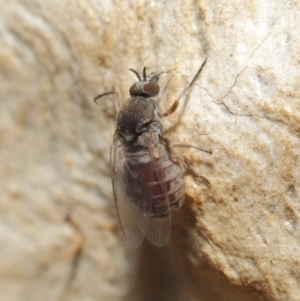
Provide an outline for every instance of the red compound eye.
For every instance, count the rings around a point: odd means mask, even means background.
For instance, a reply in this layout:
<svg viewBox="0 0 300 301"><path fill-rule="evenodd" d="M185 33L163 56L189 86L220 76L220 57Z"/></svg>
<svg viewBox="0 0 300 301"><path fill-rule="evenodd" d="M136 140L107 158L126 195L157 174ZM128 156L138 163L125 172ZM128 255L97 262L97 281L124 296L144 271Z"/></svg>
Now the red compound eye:
<svg viewBox="0 0 300 301"><path fill-rule="evenodd" d="M155 82L151 82L144 84L143 89L143 91L146 93L150 96L154 96L158 94L159 92L159 85Z"/></svg>

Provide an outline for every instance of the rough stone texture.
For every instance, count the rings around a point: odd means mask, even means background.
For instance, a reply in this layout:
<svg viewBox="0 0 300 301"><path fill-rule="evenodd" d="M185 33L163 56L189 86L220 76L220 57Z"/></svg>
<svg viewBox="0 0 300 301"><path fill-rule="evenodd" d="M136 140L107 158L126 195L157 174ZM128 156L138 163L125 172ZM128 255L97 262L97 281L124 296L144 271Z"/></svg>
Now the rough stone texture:
<svg viewBox="0 0 300 301"><path fill-rule="evenodd" d="M299 55L300 2L287 0L227 1L79 1L15 1L0 1L0 270L0 300L10 301L87 300L189 300L231 300L300 300L299 174L300 148ZM190 174L186 176L188 199L183 209L174 218L174 227L171 242L163 248L157 248L146 242L139 250L132 250L125 242L118 226L112 198L109 174L109 149L114 129L114 110L113 97L102 98L97 107L92 100L97 94L115 89L126 99L129 87L135 79L127 68L141 69L145 64L150 71L170 71L161 77L162 95L158 100L162 111L168 107L195 75L204 57L208 58L206 66L187 97L181 100L178 110L164 122L167 136L172 140L213 150L212 156L191 148L174 150L190 159L195 169L209 181L210 185Z"/></svg>

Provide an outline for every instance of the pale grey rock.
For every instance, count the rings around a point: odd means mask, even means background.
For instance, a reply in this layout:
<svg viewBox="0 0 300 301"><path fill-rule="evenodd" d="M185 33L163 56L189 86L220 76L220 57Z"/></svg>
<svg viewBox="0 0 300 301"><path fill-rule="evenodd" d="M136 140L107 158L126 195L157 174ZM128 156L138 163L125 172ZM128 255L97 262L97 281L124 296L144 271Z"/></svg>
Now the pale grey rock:
<svg viewBox="0 0 300 301"><path fill-rule="evenodd" d="M300 300L299 171L300 140L299 135L299 52L300 4L295 1L172 1L42 1L27 0L0 3L0 246L0 300L45 300L231 300ZM109 172L109 150L115 125L113 97L104 98L95 105L92 101L96 94L117 89L124 101L128 96L128 89L135 79L127 68L142 70L144 65L151 71L170 71L161 77L162 94L158 102L162 111L168 108L193 78L206 56L207 63L188 96L182 99L178 110L164 121L167 137L174 141L191 144L212 151L212 155L193 149L173 149L176 153L186 156L192 163L196 171L209 181L210 186L190 173L186 178L188 199L185 206L174 218L174 227L171 241L166 247L157 248L146 243L138 250L132 250L126 243L119 228L113 202ZM71 221L64 219L70 213Z"/></svg>

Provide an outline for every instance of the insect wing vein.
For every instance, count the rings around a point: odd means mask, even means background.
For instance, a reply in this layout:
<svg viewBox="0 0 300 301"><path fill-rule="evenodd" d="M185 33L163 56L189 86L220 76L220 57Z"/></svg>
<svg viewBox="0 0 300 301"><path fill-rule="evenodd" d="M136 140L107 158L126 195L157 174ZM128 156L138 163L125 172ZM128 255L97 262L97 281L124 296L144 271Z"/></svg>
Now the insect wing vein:
<svg viewBox="0 0 300 301"><path fill-rule="evenodd" d="M126 192L126 188L124 182L124 177L126 169L128 168L126 162L126 158L122 144L119 139L120 139L117 134L115 134L114 143L111 149L112 182L113 186L113 190L114 198L119 220L123 233L127 240L132 246L137 247L140 245L144 238L148 227L149 217L142 213L142 212L132 201ZM128 169L127 172L131 172Z"/></svg>
<svg viewBox="0 0 300 301"><path fill-rule="evenodd" d="M168 191L165 181L165 176L163 168L163 164L162 160L166 157L166 151L163 145L159 144L159 139L153 130L149 130L151 136L150 143L152 145L152 149L149 145L150 155L155 163L156 161L156 170L155 168L156 177L158 178L157 185L160 185L160 191L164 191L159 200L164 203L164 208L165 216L161 217L159 211L156 212L156 216L150 218L148 227L146 235L149 240L153 243L158 246L162 246L166 244L170 238L171 224L171 218ZM154 153L155 151L158 152L158 158Z"/></svg>

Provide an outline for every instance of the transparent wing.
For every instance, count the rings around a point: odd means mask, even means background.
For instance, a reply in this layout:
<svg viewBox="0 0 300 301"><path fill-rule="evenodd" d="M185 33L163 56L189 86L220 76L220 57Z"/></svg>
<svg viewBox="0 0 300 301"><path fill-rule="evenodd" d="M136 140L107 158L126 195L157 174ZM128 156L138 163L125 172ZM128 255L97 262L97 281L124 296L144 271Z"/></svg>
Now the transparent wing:
<svg viewBox="0 0 300 301"><path fill-rule="evenodd" d="M159 139L154 131L149 131L151 139L149 147L150 151L150 155L155 163L156 162L155 174L154 176L157 186L155 190L160 192L160 201L161 205L157 204L158 210L155 211L155 215L150 218L148 226L146 235L149 240L153 243L158 246L163 246L169 241L171 228L171 218L169 201L168 192L167 186L165 181L166 179L164 171L164 162L169 162L168 154L164 146L159 143ZM164 215L162 218L159 208L163 208Z"/></svg>
<svg viewBox="0 0 300 301"><path fill-rule="evenodd" d="M170 214L169 216L161 219L157 218L150 218L146 235L149 240L154 244L160 247L164 245L168 242L170 238L170 233L171 225Z"/></svg>
<svg viewBox="0 0 300 301"><path fill-rule="evenodd" d="M141 244L145 236L148 227L149 217L136 206L128 196L126 192L129 188L124 186L124 177L131 171L129 171L126 163L126 159L123 147L117 134L115 134L114 141L111 151L112 180L114 198L119 220L123 233L127 240L132 246L137 247ZM136 196L138 202L142 202L142 193L137 193ZM139 180L142 181L142 177L139 177Z"/></svg>

